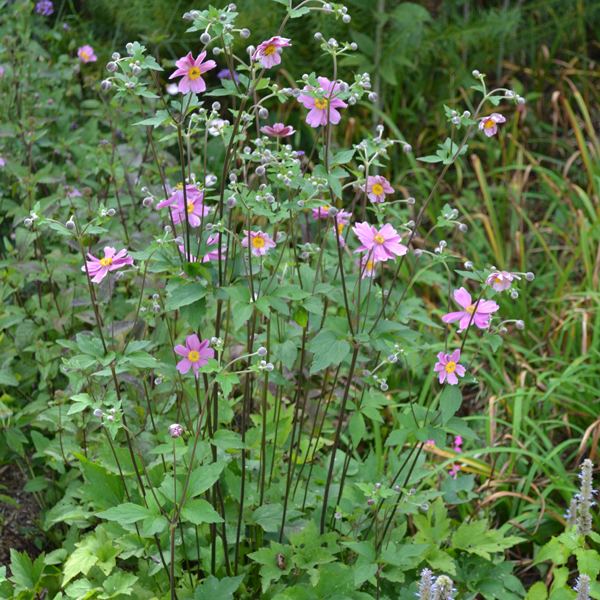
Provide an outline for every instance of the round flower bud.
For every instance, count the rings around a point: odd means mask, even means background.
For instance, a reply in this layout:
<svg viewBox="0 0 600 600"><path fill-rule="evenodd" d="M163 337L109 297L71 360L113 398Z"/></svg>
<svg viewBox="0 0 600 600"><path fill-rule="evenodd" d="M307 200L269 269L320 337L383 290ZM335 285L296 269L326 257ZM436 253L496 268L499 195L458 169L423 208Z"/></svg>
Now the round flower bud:
<svg viewBox="0 0 600 600"><path fill-rule="evenodd" d="M139 76L142 72L142 68L138 65L134 65L132 68L132 72L134 76Z"/></svg>
<svg viewBox="0 0 600 600"><path fill-rule="evenodd" d="M353 95L349 97L347 102L348 102L349 105L355 105L357 101L357 99L355 95Z"/></svg>
<svg viewBox="0 0 600 600"><path fill-rule="evenodd" d="M367 505L370 506L374 505L375 504L375 500L372 498L368 498L367 501Z"/></svg>
<svg viewBox="0 0 600 600"><path fill-rule="evenodd" d="M109 210L108 208L107 214L110 218L111 217L115 216L116 212L114 208L110 208Z"/></svg>
<svg viewBox="0 0 600 600"><path fill-rule="evenodd" d="M466 224L462 223L461 222L458 226L459 231L463 232L461 233L465 233L468 231L468 227Z"/></svg>
<svg viewBox="0 0 600 600"><path fill-rule="evenodd" d="M143 199L142 203L144 207L151 207L153 203L153 198L149 196L148 196Z"/></svg>
<svg viewBox="0 0 600 600"><path fill-rule="evenodd" d="M522 105L524 105L526 103L526 99L524 97L520 96L518 96L517 100L517 104Z"/></svg>
<svg viewBox="0 0 600 600"><path fill-rule="evenodd" d="M262 165L260 165L256 168L255 173L259 176L263 176L265 173L265 167Z"/></svg>
<svg viewBox="0 0 600 600"><path fill-rule="evenodd" d="M406 200L407 204L410 205L414 205L416 201L414 197L408 197Z"/></svg>
<svg viewBox="0 0 600 600"><path fill-rule="evenodd" d="M467 269L472 269L473 267L473 262L471 261L465 261L464 264L464 268Z"/></svg>
<svg viewBox="0 0 600 600"><path fill-rule="evenodd" d="M200 39L201 43L206 44L210 43L211 39L211 37L209 33L207 32L205 32L201 34Z"/></svg>
<svg viewBox="0 0 600 600"><path fill-rule="evenodd" d="M179 423L175 423L170 425L168 429L169 434L173 439L178 438L182 436L184 431L182 426Z"/></svg>
<svg viewBox="0 0 600 600"><path fill-rule="evenodd" d="M388 391L389 388L387 383L384 381L383 380L380 384L380 390L384 392L387 391Z"/></svg>
<svg viewBox="0 0 600 600"><path fill-rule="evenodd" d="M322 33L317 31L314 35L314 39L317 41L321 41L323 40L323 36Z"/></svg>
<svg viewBox="0 0 600 600"><path fill-rule="evenodd" d="M33 225L33 221L32 219L28 217L29 218L25 218L23 222L26 227L29 228Z"/></svg>
<svg viewBox="0 0 600 600"><path fill-rule="evenodd" d="M358 50L358 44L356 42L352 42L350 45L350 49L354 51Z"/></svg>
<svg viewBox="0 0 600 600"><path fill-rule="evenodd" d="M116 71L118 67L116 62L112 61L107 63L106 68L109 72L114 72Z"/></svg>
<svg viewBox="0 0 600 600"><path fill-rule="evenodd" d="M527 272L525 275L526 280L530 282L534 280L535 278L535 276L533 272Z"/></svg>
<svg viewBox="0 0 600 600"><path fill-rule="evenodd" d="M368 97L369 101L374 102L376 102L378 97L376 93L374 92L370 92L368 95Z"/></svg>
<svg viewBox="0 0 600 600"><path fill-rule="evenodd" d="M274 365L270 362L265 365L265 370L268 370L266 371L270 372L274 370Z"/></svg>
<svg viewBox="0 0 600 600"><path fill-rule="evenodd" d="M456 125L460 125L461 121L461 118L458 116L453 116L451 120L452 124Z"/></svg>
<svg viewBox="0 0 600 600"><path fill-rule="evenodd" d="M523 320L519 320L515 321L515 326L518 330L522 330L525 328L525 324Z"/></svg>
<svg viewBox="0 0 600 600"><path fill-rule="evenodd" d="M65 225L68 230L74 230L76 226L75 225L75 221L74 223L73 217L70 217L68 221L67 221Z"/></svg>
<svg viewBox="0 0 600 600"><path fill-rule="evenodd" d="M114 415L111 414L107 416L107 419L109 422L113 422L114 420Z"/></svg>
<svg viewBox="0 0 600 600"><path fill-rule="evenodd" d="M519 294L517 290L516 289L512 289L510 293L510 295L511 299L516 300L519 296Z"/></svg>
<svg viewBox="0 0 600 600"><path fill-rule="evenodd" d="M251 56L254 54L256 47L252 45L249 45L246 49L247 53Z"/></svg>
<svg viewBox="0 0 600 600"><path fill-rule="evenodd" d="M351 16L347 14L344 14L342 18L342 21L347 24L351 22Z"/></svg>
<svg viewBox="0 0 600 600"><path fill-rule="evenodd" d="M472 76L477 79L481 77L481 75L480 71L475 69L475 70L472 71Z"/></svg>
<svg viewBox="0 0 600 600"><path fill-rule="evenodd" d="M164 230L164 233L169 234L171 231L172 230L170 225L166 225L163 230Z"/></svg>
<svg viewBox="0 0 600 600"><path fill-rule="evenodd" d="M466 110L463 113L463 118L469 118L471 115L470 111Z"/></svg>
<svg viewBox="0 0 600 600"><path fill-rule="evenodd" d="M396 485L395 484L393 488L398 494L401 490L401 486L397 484Z"/></svg>
<svg viewBox="0 0 600 600"><path fill-rule="evenodd" d="M100 408L96 408L93 412L93 415L98 418L102 418L104 414L102 410Z"/></svg>
<svg viewBox="0 0 600 600"><path fill-rule="evenodd" d="M376 484L375 482L375 487L376 489L380 489L382 486L383 485L379 482L377 482Z"/></svg>
<svg viewBox="0 0 600 600"><path fill-rule="evenodd" d="M502 335L506 334L508 331L508 330L505 326L501 326L498 331Z"/></svg>
<svg viewBox="0 0 600 600"><path fill-rule="evenodd" d="M119 52L115 52L111 55L111 59L114 61L118 61L121 57Z"/></svg>
<svg viewBox="0 0 600 600"><path fill-rule="evenodd" d="M262 357L267 355L267 350L266 348L261 346L262 347L259 347L257 351L257 355Z"/></svg>
<svg viewBox="0 0 600 600"><path fill-rule="evenodd" d="M412 147L410 144L406 143L403 146L403 151L406 155L407 154L412 152Z"/></svg>
<svg viewBox="0 0 600 600"><path fill-rule="evenodd" d="M334 519L339 520L343 519L342 518L342 514L339 512L335 512L334 515Z"/></svg>
<svg viewBox="0 0 600 600"><path fill-rule="evenodd" d="M211 107L213 111L219 111L221 107L221 104L218 102L213 102L211 106Z"/></svg>
<svg viewBox="0 0 600 600"><path fill-rule="evenodd" d="M268 118L269 114L269 112L265 107L261 107L258 112L258 114L261 119L265 119Z"/></svg>
<svg viewBox="0 0 600 600"><path fill-rule="evenodd" d="M414 255L418 258L423 254L423 250L419 248L416 248L414 251Z"/></svg>
<svg viewBox="0 0 600 600"><path fill-rule="evenodd" d="M110 80L106 79L102 81L100 85L102 91L107 91L111 89L112 87L112 83Z"/></svg>
<svg viewBox="0 0 600 600"><path fill-rule="evenodd" d="M126 44L126 50L129 55L133 55L134 51L134 47L132 43L130 42Z"/></svg>

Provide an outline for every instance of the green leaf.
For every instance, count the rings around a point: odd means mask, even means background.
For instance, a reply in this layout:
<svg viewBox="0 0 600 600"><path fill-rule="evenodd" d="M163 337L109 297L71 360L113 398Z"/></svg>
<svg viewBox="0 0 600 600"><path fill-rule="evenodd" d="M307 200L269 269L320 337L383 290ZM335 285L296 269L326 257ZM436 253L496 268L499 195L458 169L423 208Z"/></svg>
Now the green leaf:
<svg viewBox="0 0 600 600"><path fill-rule="evenodd" d="M360 442L364 437L366 432L366 427L365 423L364 418L360 412L355 412L350 419L348 429L354 446L357 447Z"/></svg>
<svg viewBox="0 0 600 600"><path fill-rule="evenodd" d="M310 370L311 375L322 370L332 364L338 364L342 362L351 351L350 344L344 340L339 340L336 334L330 330L324 329L309 343L308 348L313 354L313 359Z"/></svg>
<svg viewBox="0 0 600 600"><path fill-rule="evenodd" d="M186 502L181 512L182 517L195 525L199 525L209 523L219 523L224 522L222 518L206 500L202 499L194 499Z"/></svg>
<svg viewBox="0 0 600 600"><path fill-rule="evenodd" d="M499 530L489 529L488 521L482 520L471 522L463 522L455 532L452 537L452 547L463 550L469 553L475 554L487 560L491 560L491 554L501 552L523 541L523 537L511 536L504 537L503 533Z"/></svg>
<svg viewBox="0 0 600 600"><path fill-rule="evenodd" d="M220 461L221 462L212 463L208 465L204 465L197 468L191 473L188 489L188 493L189 497L194 497L201 494L213 486L218 479L225 466L226 462Z"/></svg>
<svg viewBox="0 0 600 600"><path fill-rule="evenodd" d="M206 294L206 288L199 283L185 283L179 285L171 290L166 302L165 307L167 311L175 310L193 303L203 298Z"/></svg>
<svg viewBox="0 0 600 600"><path fill-rule="evenodd" d="M267 591L273 581L278 581L281 577L290 573L293 567L292 554L292 547L274 542L268 547L264 547L248 555L250 559L260 564L261 566L260 570L263 593Z"/></svg>
<svg viewBox="0 0 600 600"><path fill-rule="evenodd" d="M106 520L118 522L122 524L132 524L152 516L154 514L144 507L130 502L122 504L97 513L98 517Z"/></svg>
<svg viewBox="0 0 600 600"><path fill-rule="evenodd" d="M462 394L458 386L445 385L440 397L441 424L445 426L458 410L460 408L462 401Z"/></svg>
<svg viewBox="0 0 600 600"><path fill-rule="evenodd" d="M245 575L240 575L236 577L226 577L220 580L211 575L203 581L201 585L196 588L194 595L194 600L232 600L234 594L239 587Z"/></svg>
<svg viewBox="0 0 600 600"><path fill-rule="evenodd" d="M41 555L33 562L26 552L21 553L11 548L10 552L11 562L10 566L12 575L12 581L16 584L17 588L22 588L30 592L36 590L45 566L44 561L44 554Z"/></svg>

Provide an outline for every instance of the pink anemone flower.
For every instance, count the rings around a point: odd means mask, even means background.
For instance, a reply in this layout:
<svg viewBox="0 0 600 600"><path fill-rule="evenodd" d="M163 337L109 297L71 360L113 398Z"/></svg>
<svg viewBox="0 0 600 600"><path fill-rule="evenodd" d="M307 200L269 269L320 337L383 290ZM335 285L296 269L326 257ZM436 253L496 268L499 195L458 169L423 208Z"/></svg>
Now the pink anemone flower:
<svg viewBox="0 0 600 600"><path fill-rule="evenodd" d="M459 363L461 353L459 348L450 353L439 352L437 356L438 360L433 370L438 373L439 382L442 384L446 382L450 385L454 385L458 384L458 377L463 377L466 371L464 366Z"/></svg>
<svg viewBox="0 0 600 600"><path fill-rule="evenodd" d="M346 245L344 235L345 226L349 224L352 213L344 210L341 210L333 217L334 221L334 226L333 228L335 234L336 230L336 224L337 226L337 234L339 243L343 248Z"/></svg>
<svg viewBox="0 0 600 600"><path fill-rule="evenodd" d="M259 60L264 68L270 68L281 63L281 53L283 48L291 46L290 39L278 36L274 36L259 44L252 56L253 60Z"/></svg>
<svg viewBox="0 0 600 600"><path fill-rule="evenodd" d="M217 67L215 60L210 60L203 62L206 56L206 51L202 51L195 60L191 51L185 56L176 61L177 70L170 75L169 80L178 77L182 77L178 84L178 88L181 93L186 93L191 92L198 93L206 91L206 85L202 74Z"/></svg>
<svg viewBox="0 0 600 600"><path fill-rule="evenodd" d="M106 276L109 272L117 270L123 267L133 265L133 260L128 254L127 249L123 249L118 252L112 247L108 246L104 248L104 258L98 258L90 253L87 254L89 260L86 261L86 266L81 267L83 272L87 271L93 283L100 283Z"/></svg>
<svg viewBox="0 0 600 600"><path fill-rule="evenodd" d="M198 377L198 372L199 368L207 364L208 360L214 357L214 350L209 347L209 340L203 340L202 342L196 334L191 334L186 337L186 342L185 346L177 344L174 348L175 353L184 358L177 363L176 369L182 374L188 373L190 369L193 369L195 376Z"/></svg>
<svg viewBox="0 0 600 600"><path fill-rule="evenodd" d="M280 123L275 123L271 126L267 125L261 127L260 131L265 134L271 137L287 137L292 135L295 133L295 129L291 126Z"/></svg>
<svg viewBox="0 0 600 600"><path fill-rule="evenodd" d="M512 283L515 279L521 279L518 275L505 271L492 271L486 279L486 284L490 285L494 290L499 292L507 290L511 287Z"/></svg>
<svg viewBox="0 0 600 600"><path fill-rule="evenodd" d="M362 256L359 264L361 273L361 279L370 278L375 277L376 273L376 262L368 255Z"/></svg>
<svg viewBox="0 0 600 600"><path fill-rule="evenodd" d="M468 291L463 287L454 290L453 296L456 303L463 308L463 310L444 314L441 320L445 323L451 323L459 320L459 333L467 329L471 320L474 325L480 329L486 329L490 327L491 315L499 309L499 305L495 302L490 300L481 300L476 303L472 303L472 298Z"/></svg>
<svg viewBox="0 0 600 600"><path fill-rule="evenodd" d="M267 254L269 250L276 246L275 242L268 234L261 231L244 231L245 236L241 242L242 246L246 248L250 245L252 254L255 256L263 256Z"/></svg>
<svg viewBox="0 0 600 600"><path fill-rule="evenodd" d="M334 125L339 123L341 119L341 115L337 109L347 107L347 103L335 96L341 91L341 84L330 80L324 77L318 77L317 80L320 87L315 89L310 86L305 86L303 92L298 97L298 101L303 104L305 108L310 109L306 119L307 124L314 128L330 123Z"/></svg>
<svg viewBox="0 0 600 600"><path fill-rule="evenodd" d="M498 129L498 124L505 123L507 119L502 115L498 113L493 113L488 116L481 119L479 123L479 130L483 131L487 137L492 137L497 133Z"/></svg>
<svg viewBox="0 0 600 600"><path fill-rule="evenodd" d="M84 63L96 62L97 58L94 52L94 50L91 46L87 44L78 48L77 54L81 62Z"/></svg>
<svg viewBox="0 0 600 600"><path fill-rule="evenodd" d="M362 244L354 252L368 251L372 259L376 262L384 262L397 256L402 256L406 254L408 250L406 246L400 243L401 237L390 224L386 224L378 230L376 227L366 222L362 222L355 225L352 229Z"/></svg>
<svg viewBox="0 0 600 600"><path fill-rule="evenodd" d="M208 250L201 259L202 263L218 260L219 255L218 246L217 248ZM217 246L218 242L218 234L213 234L208 237L206 241L206 246ZM221 256L223 260L226 253L226 248L225 244L222 244ZM197 262L197 257L192 251L190 258L190 262ZM185 255L186 254L184 245L180 244L178 247L181 253Z"/></svg>
<svg viewBox="0 0 600 600"><path fill-rule="evenodd" d="M385 196L393 193L394 189L386 178L382 176L367 176L366 189L364 185L362 189L367 192L367 196L372 203L381 203L385 201Z"/></svg>
<svg viewBox="0 0 600 600"><path fill-rule="evenodd" d="M332 207L329 205L325 205L312 209L312 213L313 219L318 220L323 220L329 218L329 213Z"/></svg>
<svg viewBox="0 0 600 600"><path fill-rule="evenodd" d="M186 211L187 213L187 221L192 228L200 227L203 217L209 214L210 209L203 204L203 191L192 185L186 185L186 198L184 199L183 189L177 189L166 199L158 203L156 208L161 209L165 207L169 207L175 225L186 222Z"/></svg>

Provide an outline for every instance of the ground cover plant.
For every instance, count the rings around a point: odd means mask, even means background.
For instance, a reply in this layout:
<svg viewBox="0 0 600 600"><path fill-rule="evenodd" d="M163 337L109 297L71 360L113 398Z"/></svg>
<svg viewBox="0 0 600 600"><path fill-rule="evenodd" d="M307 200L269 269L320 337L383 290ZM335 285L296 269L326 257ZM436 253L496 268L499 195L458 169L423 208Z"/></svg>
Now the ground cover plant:
<svg viewBox="0 0 600 600"><path fill-rule="evenodd" d="M0 322L0 532L0 598L249 598L298 599L599 598L600 594L595 470L600 432L598 385L599 165L597 72L585 28L598 22L598 11L575 3L567 25L554 16L554 4L495 9L475 19L468 1L461 11L406 2L348 3L285 0L146 7L17 0L0 2L0 24L2 295ZM511 29L523 25L541 36L538 49L512 44ZM540 22L565 44L549 50Z"/></svg>

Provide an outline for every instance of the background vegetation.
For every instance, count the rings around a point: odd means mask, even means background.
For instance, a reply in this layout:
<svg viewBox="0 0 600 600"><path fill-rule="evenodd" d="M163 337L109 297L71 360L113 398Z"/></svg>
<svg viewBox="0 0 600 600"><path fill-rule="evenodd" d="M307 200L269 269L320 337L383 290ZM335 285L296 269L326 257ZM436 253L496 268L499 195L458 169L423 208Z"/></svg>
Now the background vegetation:
<svg viewBox="0 0 600 600"><path fill-rule="evenodd" d="M407 161L400 148L393 152L383 172L398 190L421 199L427 196L438 173L412 158L428 154L445 135L444 106L468 105L473 68L488 74L489 82L511 88L526 97L494 145L475 138L463 163L449 174L427 212L432 222L446 203L457 207L470 232L461 243L466 257L483 256L498 268L535 272L535 280L523 289L505 318L524 319L525 330L510 332L510 344L482 346L483 362L460 413L478 437L465 440L465 450L490 467L489 476L458 480L451 515L460 522L486 516L494 527L508 524L525 540L504 553L522 587L515 586L513 597L566 598L578 562L558 552L538 555L565 527L565 512L578 485L576 474L584 456L598 463L600 429L600 144L596 127L600 118L599 49L600 3L581 0L419 2L348 0L351 25L312 14L290 22L288 36L295 40L279 76L290 83L323 65L314 53L313 32L358 42L359 51L342 62L342 68L370 72L377 103L361 103L336 132L341 144L356 142L381 121L394 136L411 142L415 153ZM52 270L50 289L39 284L48 274L48 262L60 260L60 247L33 241L20 225L40 198L68 208L63 185L77 185L88 199L117 180L122 193L138 204L143 196L132 173L141 168L140 143L130 132L132 106L115 117L97 91L111 53L136 39L164 61L184 55L191 40L180 17L186 10L207 8L203 1L56 1L54 15L45 19L31 13L32 4L0 1L0 62L11 76L0 79L0 153L10 164L0 175L0 293L4 303L0 313L0 538L0 560L10 565L9 547L33 558L44 551L47 566L59 565L78 540L77 515L64 510L75 474L68 467L79 447L69 445L69 425L59 420L65 378L60 369L64 346L56 343L89 326L89 313L75 315L70 306L76 295L68 282L73 267ZM265 0L240 0L241 24L251 29L253 42L270 36L282 16ZM282 110L281 119L299 128L298 147L309 149L312 140L299 112ZM74 71L73 62L78 45L92 44L99 62ZM364 442L374 448L383 444L394 425L386 421ZM28 564L24 554L12 558L12 574L21 569L34 579L35 563ZM590 549L591 572L600 572L600 556ZM464 575L463 585L474 598L481 590ZM133 217L132 228L145 217ZM120 155L111 154L116 142Z"/></svg>

